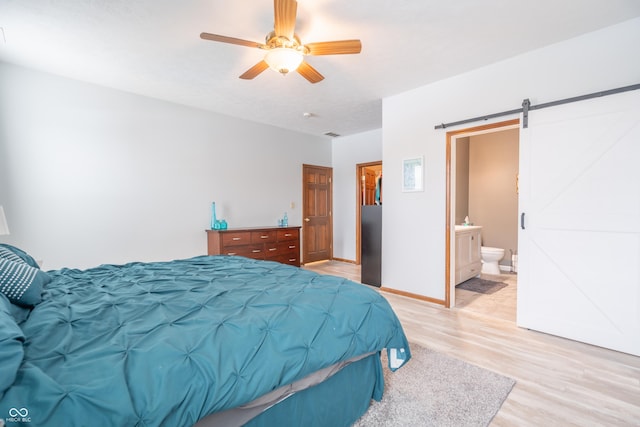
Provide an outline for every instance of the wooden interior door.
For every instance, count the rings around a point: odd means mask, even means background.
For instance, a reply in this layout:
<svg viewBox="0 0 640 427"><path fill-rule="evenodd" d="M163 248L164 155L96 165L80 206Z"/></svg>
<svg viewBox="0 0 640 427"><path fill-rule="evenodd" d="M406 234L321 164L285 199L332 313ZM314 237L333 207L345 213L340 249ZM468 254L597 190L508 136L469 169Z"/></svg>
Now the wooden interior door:
<svg viewBox="0 0 640 427"><path fill-rule="evenodd" d="M520 209L517 322L520 326L640 356L640 226L640 201L638 161L640 154L640 90L555 107L533 112L529 117L529 128L521 130Z"/></svg>
<svg viewBox="0 0 640 427"><path fill-rule="evenodd" d="M332 248L332 168L308 165L303 165L303 220L302 224L303 238L303 263L332 259L333 255Z"/></svg>
<svg viewBox="0 0 640 427"><path fill-rule="evenodd" d="M364 168L364 191L363 193L364 199L361 204L366 205L371 205L375 204L376 182L376 173L373 169L369 168Z"/></svg>

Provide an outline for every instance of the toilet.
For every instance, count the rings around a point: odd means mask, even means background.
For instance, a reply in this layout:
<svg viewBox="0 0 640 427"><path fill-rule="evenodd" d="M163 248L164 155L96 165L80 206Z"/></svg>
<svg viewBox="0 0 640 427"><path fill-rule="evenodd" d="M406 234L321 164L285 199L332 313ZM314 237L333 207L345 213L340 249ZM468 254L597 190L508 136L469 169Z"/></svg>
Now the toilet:
<svg viewBox="0 0 640 427"><path fill-rule="evenodd" d="M505 250L502 248L497 248L491 247L481 246L481 252L482 264L481 273L494 275L501 274L498 262L504 257Z"/></svg>

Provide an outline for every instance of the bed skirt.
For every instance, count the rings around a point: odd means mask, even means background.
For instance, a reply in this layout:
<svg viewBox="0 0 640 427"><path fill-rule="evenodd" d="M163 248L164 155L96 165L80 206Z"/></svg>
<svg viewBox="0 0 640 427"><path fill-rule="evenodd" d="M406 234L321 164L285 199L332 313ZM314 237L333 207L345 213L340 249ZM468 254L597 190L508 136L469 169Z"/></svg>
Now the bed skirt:
<svg viewBox="0 0 640 427"><path fill-rule="evenodd" d="M200 420L194 427L225 426L269 427L276 425L307 426L323 427L328 426L350 426L366 412L374 396L379 396L384 385L381 361L379 353L373 353L332 366L290 385L279 389L240 408L236 408L211 415Z"/></svg>

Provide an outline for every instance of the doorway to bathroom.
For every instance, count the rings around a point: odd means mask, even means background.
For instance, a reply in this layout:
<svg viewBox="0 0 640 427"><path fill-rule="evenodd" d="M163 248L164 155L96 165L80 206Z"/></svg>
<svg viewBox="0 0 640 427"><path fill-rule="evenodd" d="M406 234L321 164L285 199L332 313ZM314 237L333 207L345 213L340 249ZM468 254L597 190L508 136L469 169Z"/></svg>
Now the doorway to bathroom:
<svg viewBox="0 0 640 427"><path fill-rule="evenodd" d="M519 119L449 132L447 136L447 225L446 248L446 301L448 306L514 322L516 317L518 235L518 178L519 156ZM500 258L496 267L482 269L483 259L489 260L488 252L496 250L488 248L496 248Z"/></svg>

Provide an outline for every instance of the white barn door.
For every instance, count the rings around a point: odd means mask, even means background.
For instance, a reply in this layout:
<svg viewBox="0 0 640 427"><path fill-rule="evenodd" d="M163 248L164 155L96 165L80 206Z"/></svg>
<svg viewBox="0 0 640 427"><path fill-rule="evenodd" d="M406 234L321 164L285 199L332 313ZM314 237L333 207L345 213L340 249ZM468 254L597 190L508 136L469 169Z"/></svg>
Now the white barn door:
<svg viewBox="0 0 640 427"><path fill-rule="evenodd" d="M519 232L519 248L517 322L520 326L640 356L640 91L633 91L529 112L529 129L521 129L520 152L520 209L522 222Z"/></svg>

